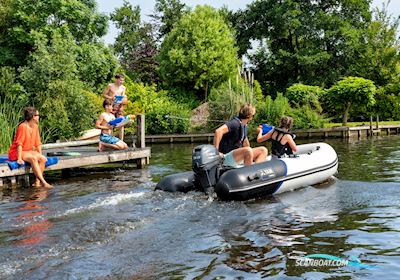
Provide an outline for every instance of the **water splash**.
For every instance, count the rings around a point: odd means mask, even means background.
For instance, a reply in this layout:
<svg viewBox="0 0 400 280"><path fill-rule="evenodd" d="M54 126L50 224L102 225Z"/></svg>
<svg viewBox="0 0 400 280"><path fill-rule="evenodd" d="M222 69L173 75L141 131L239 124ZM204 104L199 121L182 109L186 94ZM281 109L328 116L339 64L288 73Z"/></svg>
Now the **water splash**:
<svg viewBox="0 0 400 280"><path fill-rule="evenodd" d="M73 214L82 213L80 212L88 211L99 208L104 207L117 205L123 202L124 202L144 196L147 192L130 192L132 193L120 194L116 194L109 197L103 198L98 198L94 203L87 205L71 209L65 211L61 216L65 216Z"/></svg>

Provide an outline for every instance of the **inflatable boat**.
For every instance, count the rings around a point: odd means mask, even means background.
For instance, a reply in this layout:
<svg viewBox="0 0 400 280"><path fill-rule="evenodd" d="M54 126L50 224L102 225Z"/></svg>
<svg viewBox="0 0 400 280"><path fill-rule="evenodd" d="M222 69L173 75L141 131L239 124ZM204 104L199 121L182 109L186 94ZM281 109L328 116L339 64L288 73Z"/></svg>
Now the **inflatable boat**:
<svg viewBox="0 0 400 280"><path fill-rule="evenodd" d="M329 145L325 143L314 143L310 144L298 145L298 150L295 154L278 158L273 157L269 160L249 166L245 166L237 168L225 167L223 161L215 147L211 145L201 145L194 148L192 155L192 171L166 176L157 184L156 189L173 192L179 191L186 192L193 190L198 190L203 191L209 194L215 191L218 197L223 200L244 200L276 194L320 183L327 180L337 172L338 164L338 159L335 150Z"/></svg>

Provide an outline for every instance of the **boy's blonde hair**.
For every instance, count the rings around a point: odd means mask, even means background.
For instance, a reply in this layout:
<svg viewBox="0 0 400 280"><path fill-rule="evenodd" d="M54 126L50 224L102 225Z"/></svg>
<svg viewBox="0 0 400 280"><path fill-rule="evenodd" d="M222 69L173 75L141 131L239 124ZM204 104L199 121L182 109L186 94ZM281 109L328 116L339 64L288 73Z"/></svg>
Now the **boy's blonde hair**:
<svg viewBox="0 0 400 280"><path fill-rule="evenodd" d="M250 118L252 115L253 117L256 111L254 106L250 104L246 104L242 106L239 111L239 118L242 119Z"/></svg>

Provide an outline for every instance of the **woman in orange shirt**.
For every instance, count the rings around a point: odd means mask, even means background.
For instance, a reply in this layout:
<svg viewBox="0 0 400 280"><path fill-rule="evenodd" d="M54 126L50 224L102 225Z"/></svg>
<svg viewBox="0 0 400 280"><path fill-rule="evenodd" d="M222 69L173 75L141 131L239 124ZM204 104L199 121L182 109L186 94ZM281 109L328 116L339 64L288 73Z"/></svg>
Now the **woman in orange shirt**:
<svg viewBox="0 0 400 280"><path fill-rule="evenodd" d="M17 129L16 134L12 143L8 154L9 160L16 161L20 164L27 162L30 164L35 175L36 179L34 186L38 187L43 185L46 188L53 188L43 177L43 173L47 159L46 157L42 155L38 123L39 123L39 112L33 107L27 107L24 111L24 121L20 123ZM33 150L34 147L36 151Z"/></svg>

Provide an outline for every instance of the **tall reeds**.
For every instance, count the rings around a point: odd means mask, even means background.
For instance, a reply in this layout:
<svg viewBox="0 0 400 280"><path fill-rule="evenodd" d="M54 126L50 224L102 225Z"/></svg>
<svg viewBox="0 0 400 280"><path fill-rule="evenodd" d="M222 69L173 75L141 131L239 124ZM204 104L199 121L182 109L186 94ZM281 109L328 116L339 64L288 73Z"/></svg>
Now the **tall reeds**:
<svg viewBox="0 0 400 280"><path fill-rule="evenodd" d="M0 97L0 154L3 154L7 152L13 140L13 137L19 124L23 119L23 111L25 107L23 103L19 101L17 97L12 95L8 95L6 96ZM41 138L42 143L47 143L51 136L53 132L54 134L54 129L46 129L39 125L40 132Z"/></svg>
<svg viewBox="0 0 400 280"><path fill-rule="evenodd" d="M23 110L22 106L18 105L17 98L13 96L6 96L1 98L0 103L0 153L4 153L8 151L13 139L12 138L18 125L22 119L22 110Z"/></svg>
<svg viewBox="0 0 400 280"><path fill-rule="evenodd" d="M221 125L221 121L226 121L237 115L241 105L248 103L254 104L254 77L253 73L238 66L236 77L230 79L217 88L212 90L212 94L210 96L209 102L210 120L221 120L218 122L209 121L208 125L210 129Z"/></svg>

